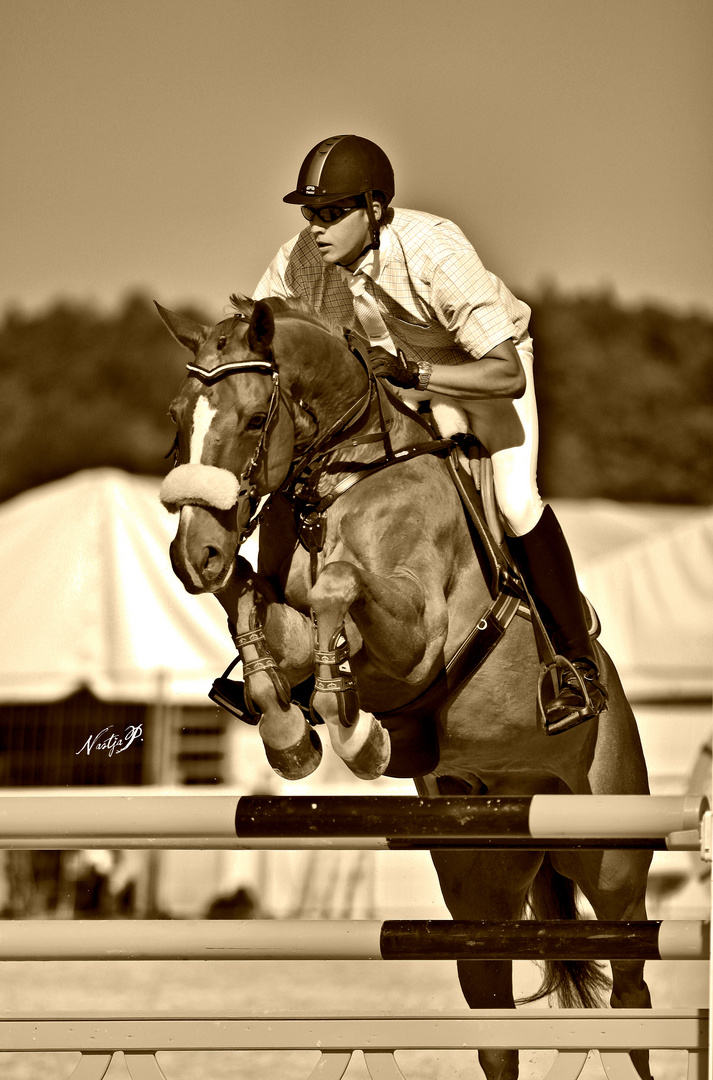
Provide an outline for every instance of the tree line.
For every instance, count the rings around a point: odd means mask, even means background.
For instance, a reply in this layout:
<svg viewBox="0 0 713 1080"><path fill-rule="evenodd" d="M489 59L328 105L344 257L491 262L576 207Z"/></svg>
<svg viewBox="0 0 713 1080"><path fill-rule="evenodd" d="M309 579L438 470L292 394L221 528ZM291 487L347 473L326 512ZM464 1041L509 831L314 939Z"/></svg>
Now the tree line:
<svg viewBox="0 0 713 1080"><path fill-rule="evenodd" d="M530 299L541 432L539 476L543 497L602 498L638 502L705 504L713 503L713 316L678 313L654 305L624 306L608 292L571 296L549 287ZM7 312L0 326L0 501L81 469L111 466L142 474L164 475L174 430L166 411L183 378L186 353L169 335L148 296L137 293L127 297L114 313L102 313L88 305L59 301L42 313ZM210 324L220 315L183 308L185 313Z"/></svg>

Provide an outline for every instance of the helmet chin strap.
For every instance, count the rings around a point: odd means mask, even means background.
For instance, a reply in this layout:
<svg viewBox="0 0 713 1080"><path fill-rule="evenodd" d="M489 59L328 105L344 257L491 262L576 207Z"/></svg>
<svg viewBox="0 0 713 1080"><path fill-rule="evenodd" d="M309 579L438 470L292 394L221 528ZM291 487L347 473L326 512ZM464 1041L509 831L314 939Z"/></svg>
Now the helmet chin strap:
<svg viewBox="0 0 713 1080"><path fill-rule="evenodd" d="M372 242L364 250L366 251L371 249L378 250L380 246L380 237L379 226L375 216L372 192L366 192L365 195L366 210L372 234Z"/></svg>
<svg viewBox="0 0 713 1080"><path fill-rule="evenodd" d="M371 192L364 192L365 206L372 236L372 241L362 249L360 253L347 264L341 263L335 264L347 269L370 250L379 250L380 246L379 224L376 219L373 200Z"/></svg>

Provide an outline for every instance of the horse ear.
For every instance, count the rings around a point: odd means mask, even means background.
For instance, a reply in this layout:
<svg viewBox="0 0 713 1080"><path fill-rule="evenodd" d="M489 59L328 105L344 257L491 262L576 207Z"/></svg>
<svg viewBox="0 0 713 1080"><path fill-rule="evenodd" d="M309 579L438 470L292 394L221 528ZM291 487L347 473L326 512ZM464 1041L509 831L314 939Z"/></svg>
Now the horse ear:
<svg viewBox="0 0 713 1080"><path fill-rule="evenodd" d="M176 340L195 354L208 336L209 328L187 317L163 308L158 302L154 302L160 316Z"/></svg>
<svg viewBox="0 0 713 1080"><path fill-rule="evenodd" d="M266 354L273 342L275 324L273 313L269 305L264 300L258 300L253 310L247 335L247 343L252 352Z"/></svg>

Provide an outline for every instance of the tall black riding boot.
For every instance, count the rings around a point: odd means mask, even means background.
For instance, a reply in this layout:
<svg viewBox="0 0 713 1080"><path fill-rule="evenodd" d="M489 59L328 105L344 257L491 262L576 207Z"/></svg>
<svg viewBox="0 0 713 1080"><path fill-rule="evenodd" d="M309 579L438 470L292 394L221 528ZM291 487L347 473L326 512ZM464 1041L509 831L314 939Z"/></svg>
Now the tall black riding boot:
<svg viewBox="0 0 713 1080"><path fill-rule="evenodd" d="M559 733L599 714L606 706L607 691L600 681L594 650L589 636L583 603L569 547L554 513L548 504L534 529L520 537L508 537L507 542L537 606L538 612L551 637L556 652L571 662L572 668L565 668L561 676L559 691L551 702L545 706L545 723L548 733Z"/></svg>

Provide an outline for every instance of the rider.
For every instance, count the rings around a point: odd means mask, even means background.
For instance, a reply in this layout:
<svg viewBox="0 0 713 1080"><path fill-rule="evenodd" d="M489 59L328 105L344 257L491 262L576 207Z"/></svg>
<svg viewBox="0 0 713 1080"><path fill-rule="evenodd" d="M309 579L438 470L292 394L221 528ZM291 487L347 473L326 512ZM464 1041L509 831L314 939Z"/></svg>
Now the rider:
<svg viewBox="0 0 713 1080"><path fill-rule="evenodd" d="M373 142L357 135L338 135L322 141L309 152L300 169L296 188L282 201L299 205L308 225L280 249L256 287L255 299L273 295L301 299L338 324L362 332L376 349L374 370L399 386L426 390L453 399L467 415L471 428L491 455L496 497L507 527L507 541L551 636L555 650L569 660L587 682L588 700L574 671L564 667L556 697L545 707L546 723L562 730L595 716L605 707L607 693L600 679L569 547L550 505L543 506L536 480L538 432L533 376L532 340L527 329L531 310L485 267L459 227L443 217L389 206L394 194L394 173L386 154Z"/></svg>

